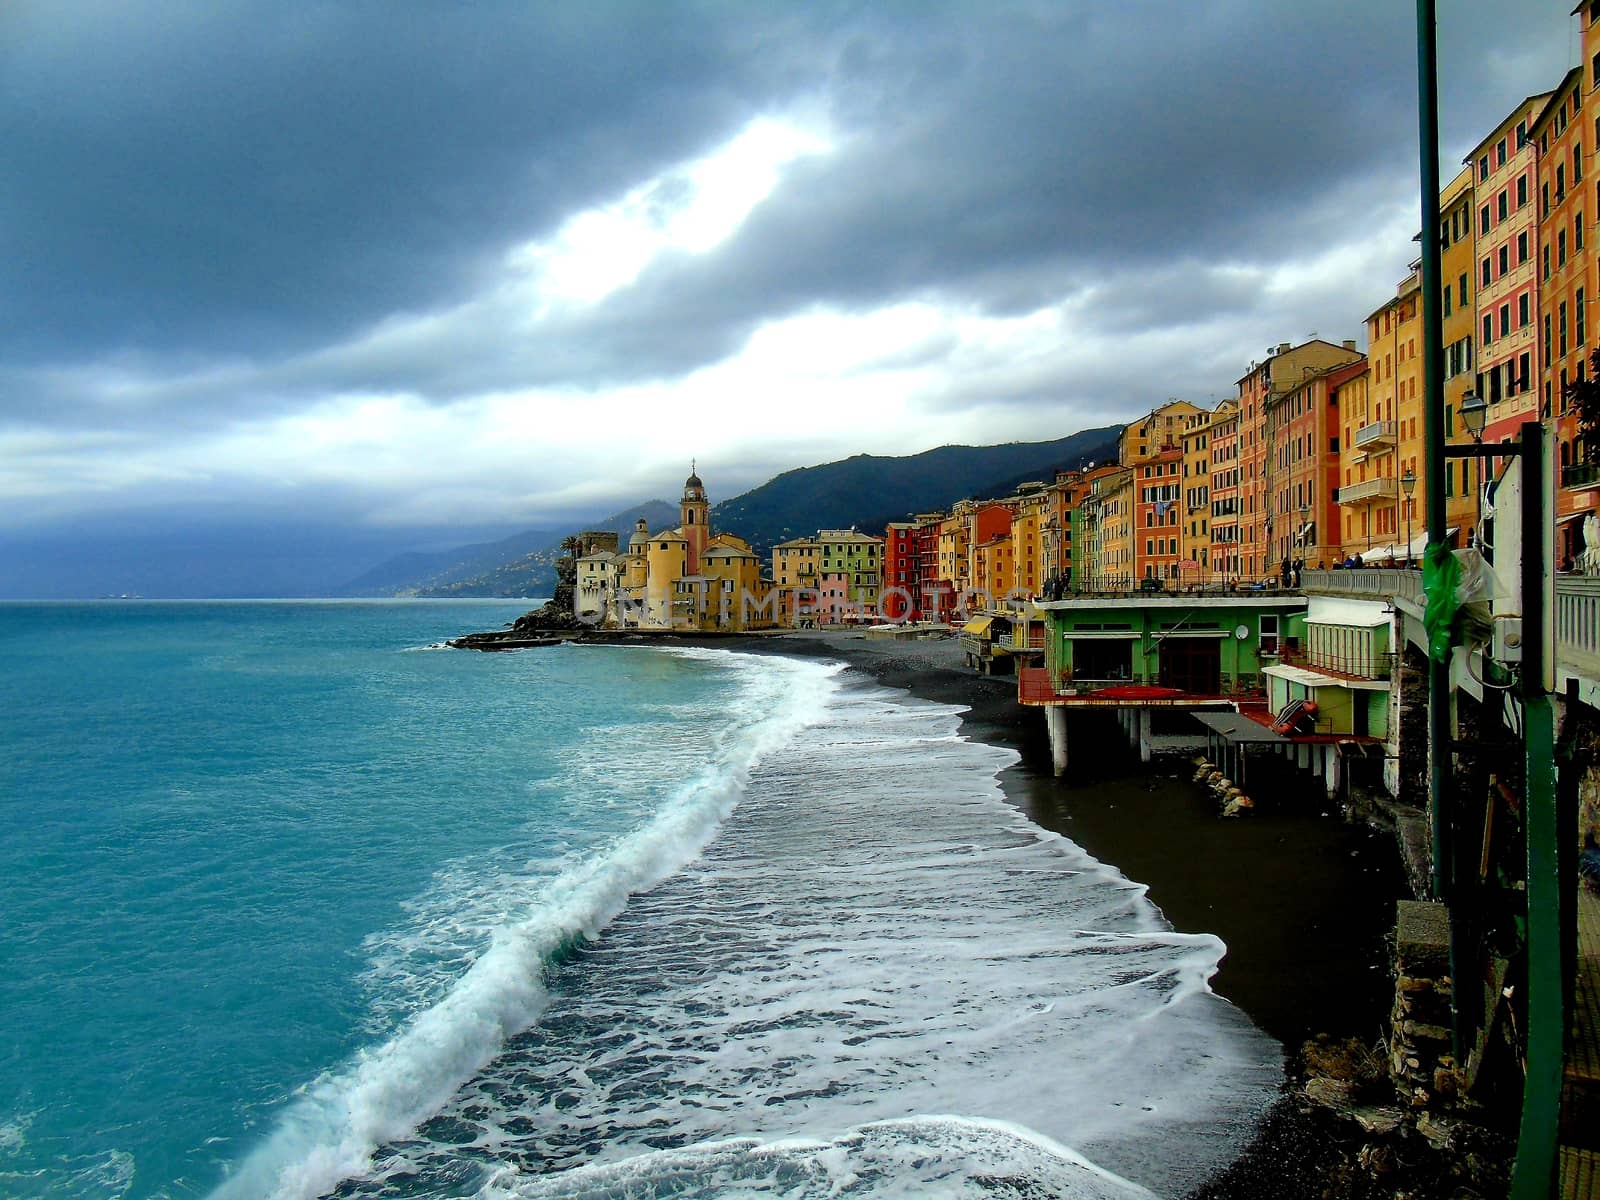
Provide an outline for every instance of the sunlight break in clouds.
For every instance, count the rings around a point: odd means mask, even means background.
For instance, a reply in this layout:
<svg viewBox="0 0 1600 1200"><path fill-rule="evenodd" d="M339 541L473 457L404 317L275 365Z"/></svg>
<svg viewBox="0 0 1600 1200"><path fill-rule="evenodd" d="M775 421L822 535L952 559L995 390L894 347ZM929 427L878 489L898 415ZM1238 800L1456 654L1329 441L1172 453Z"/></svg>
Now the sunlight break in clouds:
<svg viewBox="0 0 1600 1200"><path fill-rule="evenodd" d="M528 243L512 251L511 265L537 274L541 296L548 302L592 304L633 283L650 263L665 252L677 251L698 254L710 251L734 233L779 183L782 168L799 158L831 152L833 145L828 136L783 120L764 116L751 122L737 137L707 156L672 169L639 186L613 204L580 213L567 220L551 241Z"/></svg>

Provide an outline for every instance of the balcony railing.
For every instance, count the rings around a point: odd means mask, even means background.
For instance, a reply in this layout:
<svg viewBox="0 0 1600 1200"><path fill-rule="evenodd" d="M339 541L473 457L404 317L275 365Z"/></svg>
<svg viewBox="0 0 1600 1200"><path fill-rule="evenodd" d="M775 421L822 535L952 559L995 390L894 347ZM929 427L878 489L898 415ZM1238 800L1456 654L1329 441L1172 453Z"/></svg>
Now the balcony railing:
<svg viewBox="0 0 1600 1200"><path fill-rule="evenodd" d="M1355 447L1359 449L1383 445L1392 445L1395 440L1396 429L1395 422L1391 420L1371 422L1357 430L1354 440Z"/></svg>
<svg viewBox="0 0 1600 1200"><path fill-rule="evenodd" d="M1561 486L1568 489L1581 490L1600 488L1600 462L1580 462L1561 468Z"/></svg>
<svg viewBox="0 0 1600 1200"><path fill-rule="evenodd" d="M1394 499L1398 494L1397 481L1392 477L1379 477L1340 487L1338 491L1337 501L1341 504L1354 504L1379 499Z"/></svg>

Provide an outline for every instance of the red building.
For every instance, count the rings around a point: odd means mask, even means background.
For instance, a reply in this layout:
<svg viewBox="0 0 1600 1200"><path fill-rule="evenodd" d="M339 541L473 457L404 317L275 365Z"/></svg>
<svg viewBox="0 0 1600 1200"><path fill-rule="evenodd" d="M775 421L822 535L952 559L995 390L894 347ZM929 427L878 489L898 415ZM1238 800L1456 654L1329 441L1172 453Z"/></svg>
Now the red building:
<svg viewBox="0 0 1600 1200"><path fill-rule="evenodd" d="M946 516L942 513L923 513L916 516L916 537L918 570L917 607L918 618L925 621L948 622L952 616L954 605L952 582L948 580L941 580L939 558L940 533Z"/></svg>
<svg viewBox="0 0 1600 1200"><path fill-rule="evenodd" d="M913 620L918 617L920 588L919 525L914 522L890 522L885 533L883 580L880 608L882 618L890 621Z"/></svg>
<svg viewBox="0 0 1600 1200"><path fill-rule="evenodd" d="M1134 573L1137 578L1178 579L1181 556L1182 449L1175 445L1168 445L1133 466L1135 478Z"/></svg>

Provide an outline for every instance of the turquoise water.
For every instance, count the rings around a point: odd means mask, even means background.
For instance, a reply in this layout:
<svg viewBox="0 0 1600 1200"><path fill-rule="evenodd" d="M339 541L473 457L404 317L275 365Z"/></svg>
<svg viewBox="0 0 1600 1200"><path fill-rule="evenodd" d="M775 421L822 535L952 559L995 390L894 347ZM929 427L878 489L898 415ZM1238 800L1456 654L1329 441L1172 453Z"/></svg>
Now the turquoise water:
<svg viewBox="0 0 1600 1200"><path fill-rule="evenodd" d="M578 647L493 655L431 649L441 638L511 620L523 603L0 604L0 817L0 1195L27 1197L414 1195L894 1194L914 1178L921 1194L1009 1193L992 1181L1009 1172L1060 1194L1122 1196L1179 1186L1226 1157L1277 1079L1278 1051L1205 987L1223 948L1215 939L1172 934L1135 885L1009 810L994 780L1011 755L961 739L950 707L910 703L820 663L703 651Z"/></svg>

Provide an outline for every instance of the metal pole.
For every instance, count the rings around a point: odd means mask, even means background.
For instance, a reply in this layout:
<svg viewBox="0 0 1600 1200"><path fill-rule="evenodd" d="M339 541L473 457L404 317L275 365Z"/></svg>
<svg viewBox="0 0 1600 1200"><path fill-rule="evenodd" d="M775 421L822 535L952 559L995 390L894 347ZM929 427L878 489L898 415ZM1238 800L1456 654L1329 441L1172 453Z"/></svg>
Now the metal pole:
<svg viewBox="0 0 1600 1200"><path fill-rule="evenodd" d="M1522 619L1523 653L1519 679L1524 721L1527 936L1527 1066L1520 1128L1510 1196L1515 1200L1548 1200L1555 1172L1563 1066L1564 1014L1561 930L1561 890L1572 882L1559 876L1553 707L1550 692L1552 670L1547 643L1551 582L1548 578L1552 514L1547 510L1548 442L1539 423L1527 422L1521 428L1522 540Z"/></svg>
<svg viewBox="0 0 1600 1200"><path fill-rule="evenodd" d="M1421 303L1423 308L1425 493L1428 548L1445 543L1445 431L1441 295L1436 38L1435 3L1431 0L1417 0L1418 46L1419 149L1421 184ZM1447 803L1452 794L1451 713L1450 663L1430 654L1428 680L1429 726L1429 793L1432 840L1432 897L1450 904L1453 898L1452 841ZM1459 1000L1463 987L1460 958L1464 940L1461 916L1452 904L1450 912L1452 1043L1457 1064L1464 1062L1464 1039Z"/></svg>

